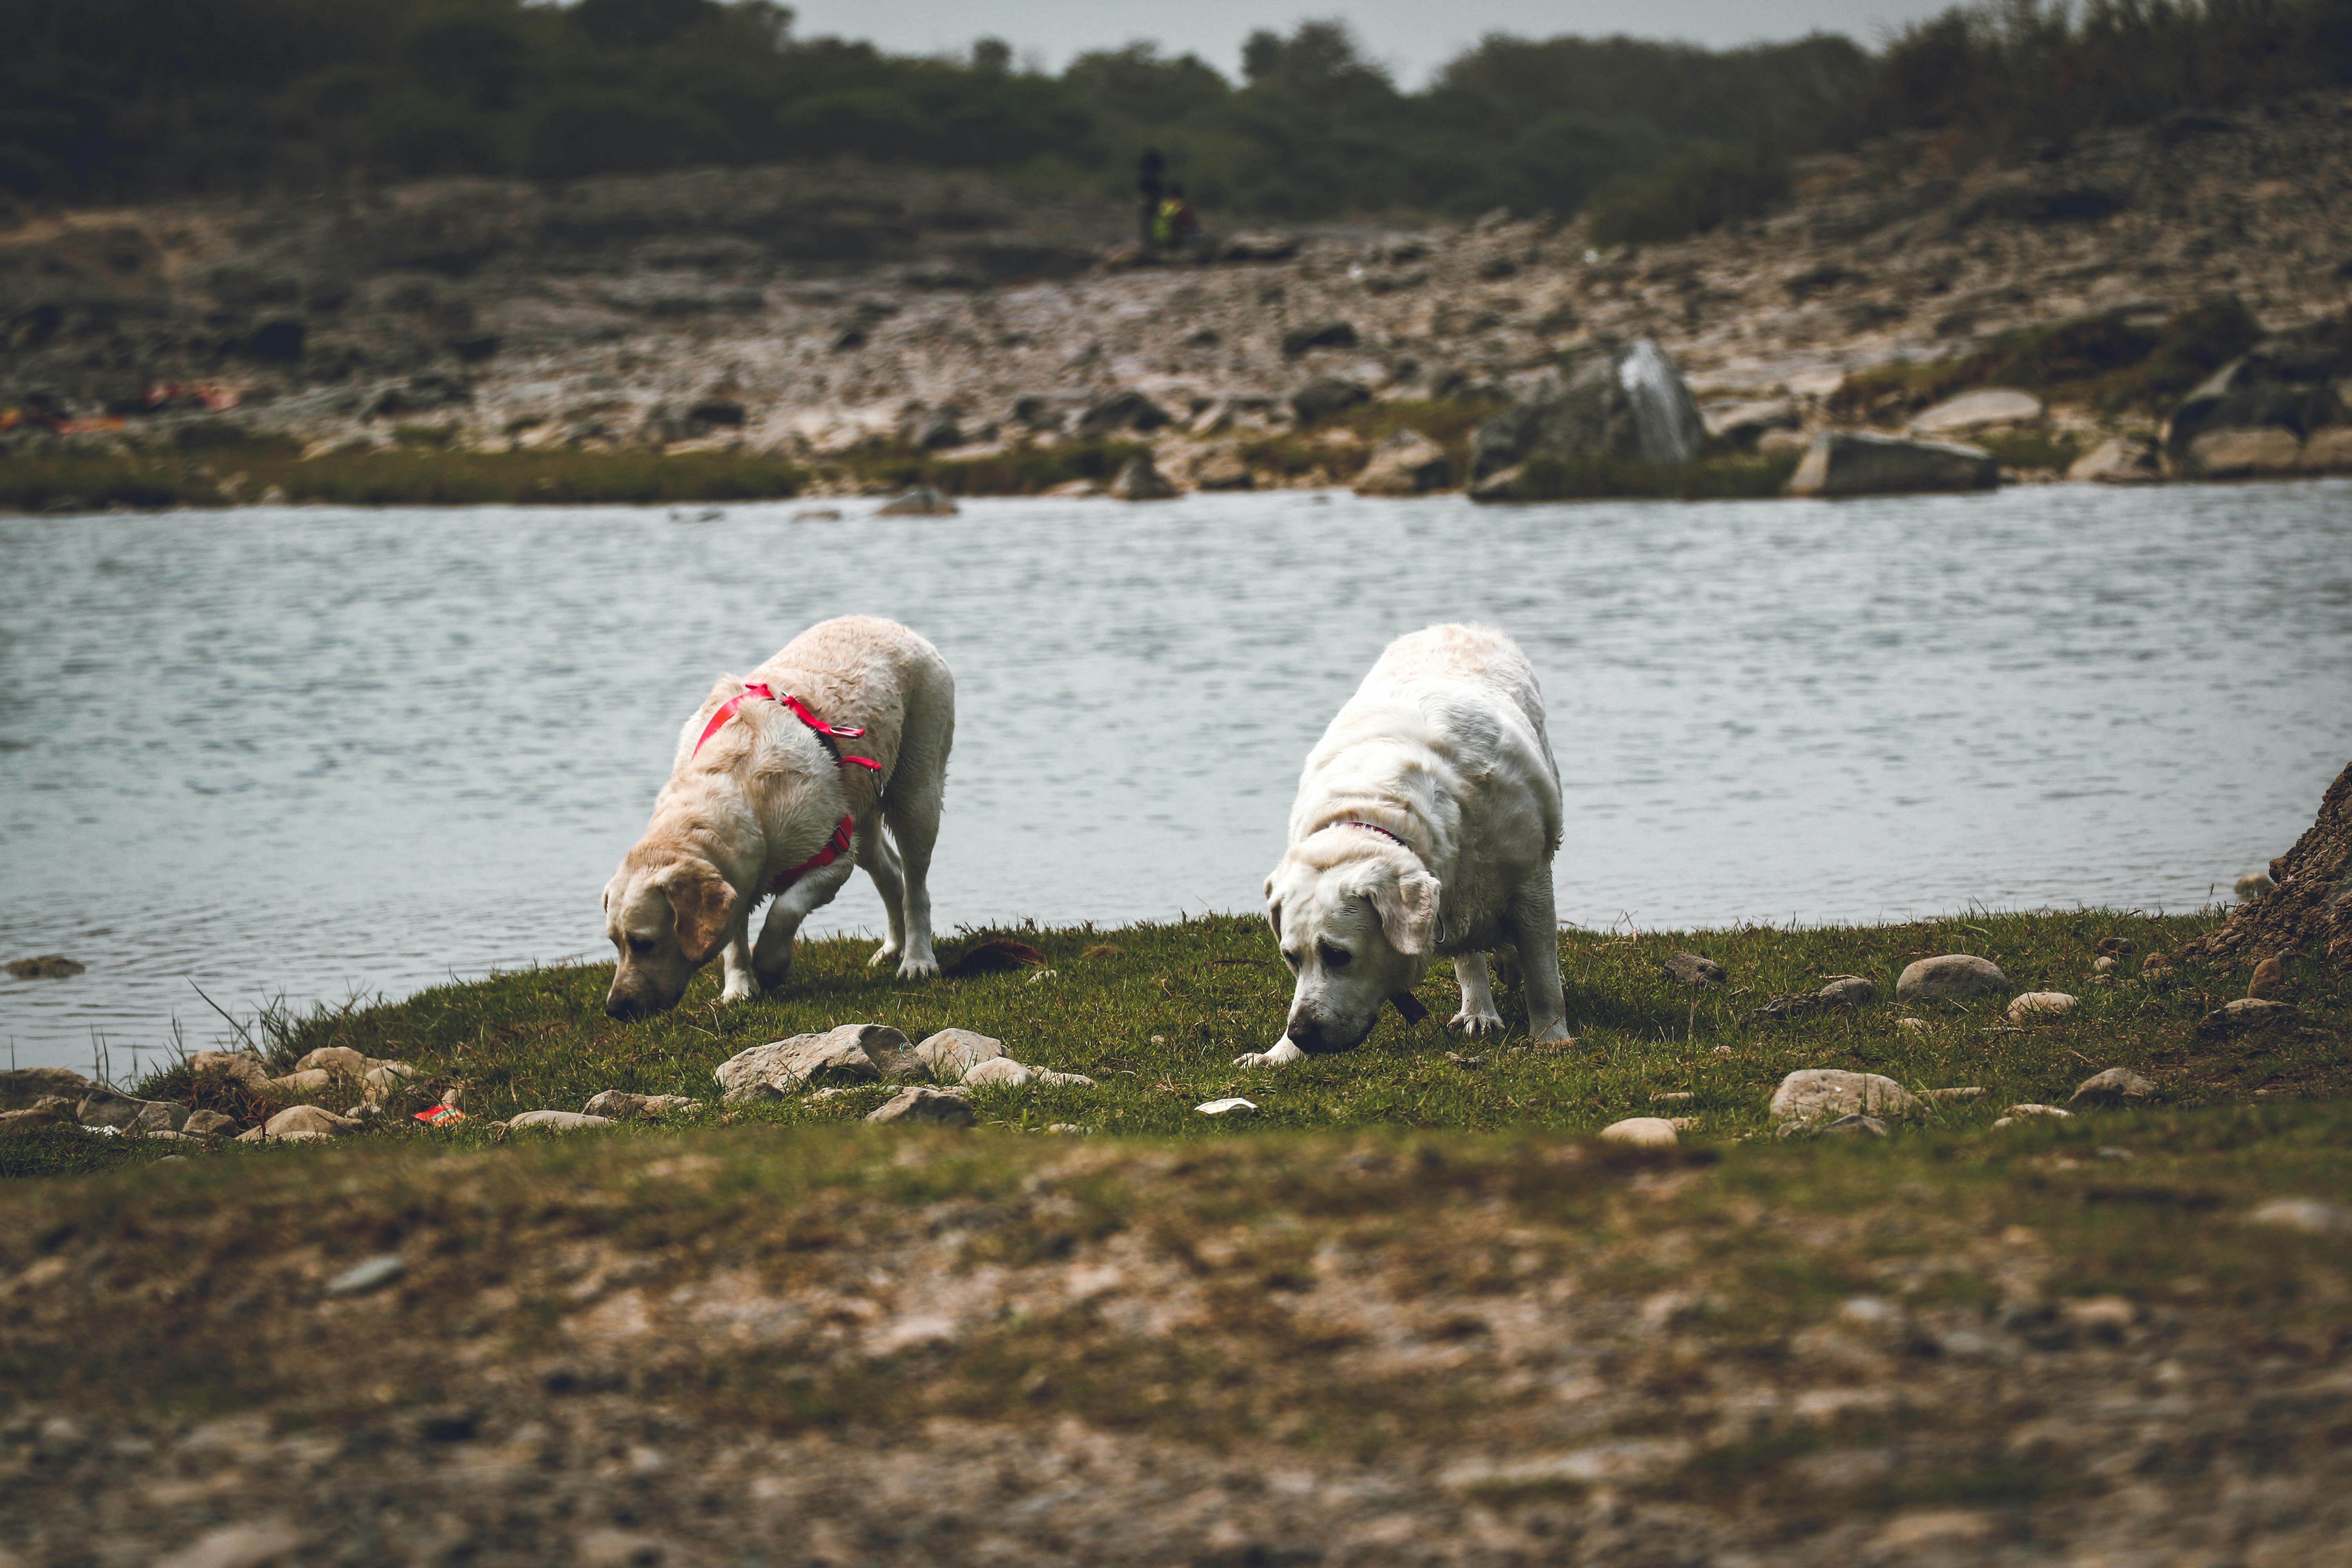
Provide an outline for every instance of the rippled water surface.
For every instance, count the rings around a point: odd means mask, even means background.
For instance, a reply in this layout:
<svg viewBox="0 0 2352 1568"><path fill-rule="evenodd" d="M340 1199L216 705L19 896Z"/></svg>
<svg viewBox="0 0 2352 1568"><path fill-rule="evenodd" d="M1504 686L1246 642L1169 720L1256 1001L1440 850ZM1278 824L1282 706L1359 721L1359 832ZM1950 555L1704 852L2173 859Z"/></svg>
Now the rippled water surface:
<svg viewBox="0 0 2352 1568"><path fill-rule="evenodd" d="M1488 619L1517 637L1541 673L1570 805L1558 875L1561 917L1587 925L1864 921L1981 906L2195 906L2293 841L2352 746L2352 485L2330 483L2135 491L2025 488L1969 499L1504 509L1297 495L1199 497L1160 506L988 500L952 519L793 522L793 504L730 507L715 521L662 510L278 510L0 521L0 958L61 951L89 965L73 981L0 983L0 1038L21 1061L87 1065L101 1035L119 1073L182 1023L193 1045L225 1032L194 985L242 1016L268 998L336 1001L600 952L600 887L645 820L679 725L718 671L750 668L813 620L856 609L901 618L935 640L957 672L961 717L933 885L940 923L1118 921L1255 907L1305 750L1391 636L1443 618ZM814 928L879 930L880 908L862 875Z"/></svg>

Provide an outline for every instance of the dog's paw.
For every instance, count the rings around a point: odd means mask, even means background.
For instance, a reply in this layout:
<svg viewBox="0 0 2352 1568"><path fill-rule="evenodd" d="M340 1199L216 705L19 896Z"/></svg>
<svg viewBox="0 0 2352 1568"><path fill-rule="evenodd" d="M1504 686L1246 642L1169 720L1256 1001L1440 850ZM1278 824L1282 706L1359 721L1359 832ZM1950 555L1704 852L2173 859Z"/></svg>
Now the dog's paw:
<svg viewBox="0 0 2352 1568"><path fill-rule="evenodd" d="M760 993L751 976L746 974L729 978L722 990L719 999L722 1004L734 1005L754 1000Z"/></svg>
<svg viewBox="0 0 2352 1568"><path fill-rule="evenodd" d="M937 979L940 973L940 964L934 956L915 957L910 955L902 961L898 971L898 978L902 980Z"/></svg>
<svg viewBox="0 0 2352 1568"><path fill-rule="evenodd" d="M1491 1011L1474 1013L1465 1009L1453 1016L1449 1021L1450 1026L1458 1028L1467 1035L1480 1037L1502 1033L1505 1024L1498 1013Z"/></svg>
<svg viewBox="0 0 2352 1568"><path fill-rule="evenodd" d="M895 944L886 942L870 956L868 963L870 967L880 967L897 961L901 957L900 949Z"/></svg>
<svg viewBox="0 0 2352 1568"><path fill-rule="evenodd" d="M1244 1054L1235 1058L1233 1065L1237 1068L1272 1068L1286 1066L1306 1059L1307 1053L1286 1038L1265 1052Z"/></svg>
<svg viewBox="0 0 2352 1568"><path fill-rule="evenodd" d="M1533 1037L1531 1043L1540 1045L1561 1044L1572 1043L1572 1037L1564 1020L1554 1023Z"/></svg>

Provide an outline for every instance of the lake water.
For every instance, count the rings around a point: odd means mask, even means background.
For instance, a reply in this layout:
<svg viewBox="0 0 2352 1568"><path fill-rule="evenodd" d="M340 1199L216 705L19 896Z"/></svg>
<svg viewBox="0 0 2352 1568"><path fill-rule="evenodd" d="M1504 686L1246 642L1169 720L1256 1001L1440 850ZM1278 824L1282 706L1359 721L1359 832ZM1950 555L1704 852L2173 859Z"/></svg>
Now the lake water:
<svg viewBox="0 0 2352 1568"><path fill-rule="evenodd" d="M598 893L650 808L678 728L718 671L748 669L814 619L857 610L901 618L939 645L959 679L959 730L933 884L940 923L1121 921L1257 908L1304 752L1390 637L1440 619L1483 618L1517 637L1542 677L1569 807L1558 876L1561 918L1587 926L1864 921L1981 907L2198 907L2293 842L2352 748L2352 484L2127 489L2069 487L1870 502L1496 508L1298 494L1196 497L1161 505L1004 500L969 503L957 519L793 521L798 503L703 509L270 510L0 521L0 959L60 951L89 965L68 982L0 982L0 1039L20 1062L88 1066L101 1037L119 1073L182 1025L192 1046L226 1033L194 987L242 1016L268 999L345 1001L514 966L604 955ZM878 931L880 908L862 875L813 929Z"/></svg>

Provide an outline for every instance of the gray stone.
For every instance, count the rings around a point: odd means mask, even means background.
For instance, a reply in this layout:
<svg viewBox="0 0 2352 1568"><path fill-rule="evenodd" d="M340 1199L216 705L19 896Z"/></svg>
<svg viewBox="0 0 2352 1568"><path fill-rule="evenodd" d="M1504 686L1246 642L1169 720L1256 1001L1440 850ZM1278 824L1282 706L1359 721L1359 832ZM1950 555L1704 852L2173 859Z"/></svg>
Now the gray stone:
<svg viewBox="0 0 2352 1568"><path fill-rule="evenodd" d="M325 1091L333 1086L335 1075L326 1068L298 1070L266 1081L262 1089L268 1094L280 1100Z"/></svg>
<svg viewBox="0 0 2352 1568"><path fill-rule="evenodd" d="M1452 465L1444 447L1413 429L1399 428L1376 446L1365 469L1359 475L1354 488L1357 494L1370 496L1415 496L1444 489L1452 482Z"/></svg>
<svg viewBox="0 0 2352 1568"><path fill-rule="evenodd" d="M1079 417L1076 429L1080 436L1097 438L1122 431L1149 432L1172 423L1172 417L1166 409L1140 392L1129 390L1112 395L1091 405Z"/></svg>
<svg viewBox="0 0 2352 1568"><path fill-rule="evenodd" d="M239 1081L257 1093L266 1092L269 1080L268 1066L258 1054L251 1051L208 1051L194 1052L188 1058L189 1068L200 1074L212 1074Z"/></svg>
<svg viewBox="0 0 2352 1568"><path fill-rule="evenodd" d="M2011 1001L2006 1014L2011 1022L2021 1022L2032 1017L2060 1015L2074 1010L2078 1005L2079 999L2071 994L2053 992L2031 992L2019 994Z"/></svg>
<svg viewBox="0 0 2352 1568"><path fill-rule="evenodd" d="M1220 259L1230 262L1276 262L1289 259L1297 254L1301 241L1295 236L1276 232L1244 232L1235 234L1225 240L1218 252Z"/></svg>
<svg viewBox="0 0 2352 1568"><path fill-rule="evenodd" d="M1816 994L1819 1001L1826 1005L1859 1006L1873 1003L1878 998L1874 983L1865 977L1851 975L1839 975L1829 978Z"/></svg>
<svg viewBox="0 0 2352 1568"><path fill-rule="evenodd" d="M2199 447L2212 437L2237 435L2268 437L2274 450L2294 450L2290 468L2298 465L2303 439L2345 422L2346 411L2336 388L2339 381L2352 373L2352 363L2334 321L2323 321L2261 342L2246 354L2221 368L2189 394L2167 421L2163 440L2168 451L2200 468L2208 464ZM2218 443L2202 448L2207 453L2231 449Z"/></svg>
<svg viewBox="0 0 2352 1568"><path fill-rule="evenodd" d="M1617 1121L1601 1129L1598 1136L1603 1141L1645 1147L1669 1147L1678 1144L1678 1134L1673 1121L1656 1117L1636 1117Z"/></svg>
<svg viewBox="0 0 2352 1568"><path fill-rule="evenodd" d="M1903 1004L1939 1001L1962 1001L2006 994L2013 988L2006 974L1992 962L1974 955L1950 954L1916 960L1904 969L1896 984L1896 999Z"/></svg>
<svg viewBox="0 0 2352 1568"><path fill-rule="evenodd" d="M1341 319L1313 322L1289 330L1283 334L1281 344L1282 352L1286 358L1297 358L1313 350L1355 348L1359 342L1359 336L1353 324Z"/></svg>
<svg viewBox="0 0 2352 1568"><path fill-rule="evenodd" d="M892 1099L863 1119L869 1123L922 1123L970 1127L977 1119L968 1100L960 1094L911 1085L898 1091Z"/></svg>
<svg viewBox="0 0 2352 1568"><path fill-rule="evenodd" d="M1986 1091L1979 1086L1959 1086L1933 1089L1925 1091L1924 1098L1931 1101L1956 1102L1982 1098Z"/></svg>
<svg viewBox="0 0 2352 1568"><path fill-rule="evenodd" d="M522 1112L509 1119L506 1124L509 1129L541 1128L562 1131L587 1130L615 1125L614 1120L605 1116L546 1109Z"/></svg>
<svg viewBox="0 0 2352 1568"><path fill-rule="evenodd" d="M1971 446L1890 437L1862 431L1824 431L1817 434L1786 488L1790 495L1821 497L1991 489L1999 484L1999 464L1990 453Z"/></svg>
<svg viewBox="0 0 2352 1568"><path fill-rule="evenodd" d="M2273 1200L2259 1206L2247 1216L2252 1223L2317 1235L2352 1234L2352 1208L2310 1197L2293 1197Z"/></svg>
<svg viewBox="0 0 2352 1568"><path fill-rule="evenodd" d="M264 1568L297 1562L308 1538L282 1519L253 1523L229 1525L209 1531L178 1551L152 1559L152 1568Z"/></svg>
<svg viewBox="0 0 2352 1568"><path fill-rule="evenodd" d="M1175 486L1159 471L1150 452L1141 452L1129 458L1114 479L1108 492L1112 499L1127 501L1145 501L1174 499L1180 494Z"/></svg>
<svg viewBox="0 0 2352 1568"><path fill-rule="evenodd" d="M397 1280L404 1272L404 1262L398 1254L383 1254L368 1258L345 1270L328 1282L324 1289L325 1294L331 1297L355 1296L368 1293Z"/></svg>
<svg viewBox="0 0 2352 1568"><path fill-rule="evenodd" d="M876 509L876 517L938 517L957 515L960 510L956 503L933 488L918 487L893 498Z"/></svg>
<svg viewBox="0 0 2352 1568"><path fill-rule="evenodd" d="M2115 1067L2102 1071L2084 1080L2070 1097L2069 1105L2116 1106L2151 1100L2158 1092L2155 1083L2126 1068Z"/></svg>
<svg viewBox="0 0 2352 1568"><path fill-rule="evenodd" d="M931 1076L944 1082L960 1082L968 1069L979 1063L1006 1056L1002 1041L967 1029L950 1028L936 1032L913 1047L917 1059Z"/></svg>
<svg viewBox="0 0 2352 1568"><path fill-rule="evenodd" d="M755 1085L783 1094L813 1087L916 1077L923 1066L899 1030L877 1024L845 1024L823 1033L798 1036L746 1049L715 1069L714 1074L729 1101L764 1097Z"/></svg>
<svg viewBox="0 0 2352 1568"><path fill-rule="evenodd" d="M89 1079L63 1068L27 1068L0 1071L0 1110L26 1110L45 1098L62 1097L78 1102L97 1087Z"/></svg>
<svg viewBox="0 0 2352 1568"><path fill-rule="evenodd" d="M232 1131L236 1125L235 1119L224 1114L207 1110L198 1110L191 1112L180 1130L189 1135L205 1138L217 1137Z"/></svg>
<svg viewBox="0 0 2352 1568"><path fill-rule="evenodd" d="M2042 402L2029 394L2008 388L1984 388L1958 395L1935 405L1914 417L1906 426L1911 435L1939 438L1960 436L1976 430L2039 420L2046 411Z"/></svg>
<svg viewBox="0 0 2352 1568"><path fill-rule="evenodd" d="M2293 430L2276 427L2210 430L2195 437L2183 456L2188 468L2208 479L2275 478L2297 474L2304 467L2304 445Z"/></svg>
<svg viewBox="0 0 2352 1568"><path fill-rule="evenodd" d="M1096 1087L1095 1080L1086 1075L1042 1068L1035 1071L1035 1083L1051 1087L1090 1088Z"/></svg>
<svg viewBox="0 0 2352 1568"><path fill-rule="evenodd" d="M145 1133L179 1131L191 1115L190 1107L178 1101L145 1101L131 1125L131 1130Z"/></svg>
<svg viewBox="0 0 2352 1568"><path fill-rule="evenodd" d="M1255 1112L1258 1108L1255 1103L1238 1096L1210 1100L1195 1107L1197 1112L1212 1116L1245 1115Z"/></svg>
<svg viewBox="0 0 2352 1568"><path fill-rule="evenodd" d="M657 1117L693 1109L697 1102L688 1097L673 1095L642 1095L616 1089L606 1089L591 1098L583 1108L585 1114L610 1119Z"/></svg>
<svg viewBox="0 0 2352 1568"><path fill-rule="evenodd" d="M1687 952L1676 951L1663 963L1665 973L1677 983L1688 986L1719 986L1725 983L1726 973L1722 967L1711 960Z"/></svg>
<svg viewBox="0 0 2352 1568"><path fill-rule="evenodd" d="M51 1126L63 1125L70 1120L68 1114L53 1107L42 1106L0 1111L0 1138L28 1134Z"/></svg>
<svg viewBox="0 0 2352 1568"><path fill-rule="evenodd" d="M1790 1072L1774 1092L1768 1112L1775 1121L1823 1122L1855 1112L1881 1117L1911 1115L1921 1109L1920 1102L1895 1080L1879 1075L1821 1068Z"/></svg>
<svg viewBox="0 0 2352 1568"><path fill-rule="evenodd" d="M2207 1015L2199 1023L2197 1033L2207 1037L2272 1026L2300 1016L2299 1011L2294 1005L2268 999L2248 997L2233 1001Z"/></svg>
<svg viewBox="0 0 2352 1568"><path fill-rule="evenodd" d="M2070 481L2123 485L2160 483L2163 478L2158 449L2152 441L2117 437L2105 441L2072 463L2065 475Z"/></svg>
<svg viewBox="0 0 2352 1568"><path fill-rule="evenodd" d="M1290 401L1295 416L1302 426L1319 423L1371 400L1370 390L1359 383L1342 378L1326 376L1311 381L1292 395Z"/></svg>
<svg viewBox="0 0 2352 1568"><path fill-rule="evenodd" d="M2020 1119L2064 1120L2072 1119L2072 1112L2061 1108L2037 1102L2026 1102L2009 1106L1995 1125L2004 1125Z"/></svg>
<svg viewBox="0 0 2352 1568"><path fill-rule="evenodd" d="M1799 409L1791 400L1781 398L1720 405L1705 412L1706 429L1709 437L1730 445L1753 447L1767 432L1793 430L1802 423Z"/></svg>
<svg viewBox="0 0 2352 1568"><path fill-rule="evenodd" d="M368 1061L362 1053L349 1047L326 1046L309 1052L294 1065L298 1072L323 1069L339 1076L359 1078L367 1070Z"/></svg>
<svg viewBox="0 0 2352 1568"><path fill-rule="evenodd" d="M1469 475L1474 500L1527 499L1517 477L1506 485L1505 474L1538 459L1565 461L1605 458L1677 467L1700 456L1706 438L1705 425L1676 368L1654 343L1645 339L1630 343L1600 337L1580 350L1564 373L1548 372L1513 405L1481 423L1472 436Z"/></svg>
<svg viewBox="0 0 2352 1568"><path fill-rule="evenodd" d="M1034 1069L1007 1057L1000 1056L973 1064L961 1076L961 1082L968 1086L985 1087L1024 1087L1034 1082L1037 1075Z"/></svg>
<svg viewBox="0 0 2352 1568"><path fill-rule="evenodd" d="M1853 1135L1884 1138L1890 1134L1885 1122L1878 1118L1860 1113L1850 1113L1821 1125L1819 1131L1823 1135Z"/></svg>
<svg viewBox="0 0 2352 1568"><path fill-rule="evenodd" d="M271 1116L263 1125L261 1131L266 1138L274 1141L307 1136L336 1136L361 1131L363 1125L359 1120L341 1116L318 1106L304 1104L287 1108Z"/></svg>
<svg viewBox="0 0 2352 1568"><path fill-rule="evenodd" d="M142 1116L148 1114L152 1102L127 1096L100 1085L90 1089L79 1102L76 1119L84 1126L123 1131L139 1126ZM149 1117L153 1125L174 1127L178 1124L169 1119L169 1112L163 1112L160 1119ZM184 1121L185 1110L182 1107L180 1120Z"/></svg>

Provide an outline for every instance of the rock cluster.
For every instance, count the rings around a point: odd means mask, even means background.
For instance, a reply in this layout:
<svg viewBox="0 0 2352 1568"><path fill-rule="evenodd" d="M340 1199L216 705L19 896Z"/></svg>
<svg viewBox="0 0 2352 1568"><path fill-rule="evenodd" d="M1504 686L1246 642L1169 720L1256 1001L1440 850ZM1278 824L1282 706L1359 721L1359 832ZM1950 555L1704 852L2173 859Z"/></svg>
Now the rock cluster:
<svg viewBox="0 0 2352 1568"><path fill-rule="evenodd" d="M772 1099L813 1089L835 1089L884 1081L910 1083L928 1078L958 1088L1093 1087L1093 1080L1082 1075L1034 1068L1011 1059L1001 1040L961 1028L941 1029L912 1047L897 1029L876 1024L847 1024L821 1034L799 1036L741 1051L714 1071L727 1100L735 1101ZM951 1112L912 1110L934 1104L929 1098L908 1099L903 1093L889 1104L900 1107L887 1117L877 1113L867 1120L937 1120Z"/></svg>

